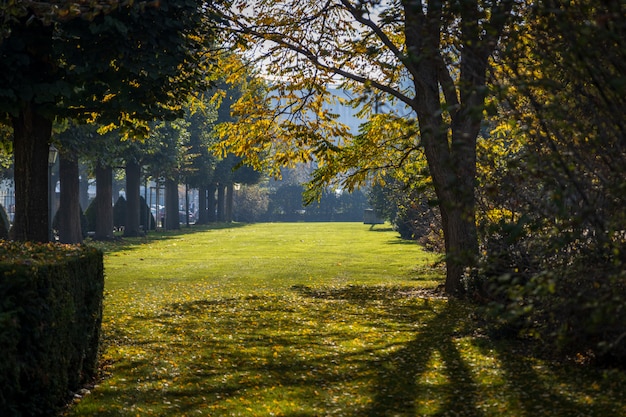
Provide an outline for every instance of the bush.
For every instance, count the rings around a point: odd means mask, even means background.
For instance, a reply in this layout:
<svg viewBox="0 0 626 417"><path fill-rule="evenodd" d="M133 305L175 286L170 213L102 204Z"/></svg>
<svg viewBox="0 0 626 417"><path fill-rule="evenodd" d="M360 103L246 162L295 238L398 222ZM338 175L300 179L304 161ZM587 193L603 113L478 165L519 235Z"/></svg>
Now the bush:
<svg viewBox="0 0 626 417"><path fill-rule="evenodd" d="M120 196L115 204L113 208L114 226L119 229L125 227L126 223L127 204L126 199L122 196ZM150 211L143 196L140 196L140 225L143 226L145 231L155 229L155 221L154 217L150 212L150 224L146 226L147 222L146 219L147 215Z"/></svg>
<svg viewBox="0 0 626 417"><path fill-rule="evenodd" d="M434 205L435 197L434 192L431 187L421 183L419 179L399 180L392 177L387 177L385 186L376 183L370 191L368 198L370 204L374 209L379 217L390 221L402 239L415 240L428 250L444 253L445 245L441 223L441 217L439 211Z"/></svg>
<svg viewBox="0 0 626 417"><path fill-rule="evenodd" d="M69 392L75 390L96 374L104 282L102 252L92 248L63 245L6 242L0 244L0 332L0 351L4 357L0 364L0 416L36 416L53 415L56 410L67 401Z"/></svg>
<svg viewBox="0 0 626 417"><path fill-rule="evenodd" d="M81 234L84 239L88 236L89 223L84 213L81 208L80 212ZM59 217L62 209L58 209L60 210L57 210L54 216L52 226L54 230L58 231L59 229Z"/></svg>
<svg viewBox="0 0 626 417"><path fill-rule="evenodd" d="M269 194L268 190L257 185L251 186L244 186L242 190L235 195L234 217L237 222L254 223L262 220L264 215L267 213L269 202Z"/></svg>
<svg viewBox="0 0 626 417"><path fill-rule="evenodd" d="M573 238L566 233L554 234L531 228L524 232L525 226L519 224L503 224L499 233L492 233L486 242L478 280L469 282L469 292L487 303L486 311L491 328L496 334L529 337L539 340L546 349L562 356L581 357L616 366L626 366L626 242L616 234L611 241L594 238Z"/></svg>
<svg viewBox="0 0 626 417"><path fill-rule="evenodd" d="M89 232L92 232L96 230L96 199L93 199L85 211L84 214L87 221L87 229L85 229Z"/></svg>
<svg viewBox="0 0 626 417"><path fill-rule="evenodd" d="M127 210L126 199L121 195L116 202L113 207L113 215L114 227L119 230L126 226L126 214Z"/></svg>
<svg viewBox="0 0 626 417"><path fill-rule="evenodd" d="M152 214L148 206L144 197L140 195L140 208L141 206L140 215L140 225L143 225L145 231L152 230L156 230L156 223L155 218Z"/></svg>

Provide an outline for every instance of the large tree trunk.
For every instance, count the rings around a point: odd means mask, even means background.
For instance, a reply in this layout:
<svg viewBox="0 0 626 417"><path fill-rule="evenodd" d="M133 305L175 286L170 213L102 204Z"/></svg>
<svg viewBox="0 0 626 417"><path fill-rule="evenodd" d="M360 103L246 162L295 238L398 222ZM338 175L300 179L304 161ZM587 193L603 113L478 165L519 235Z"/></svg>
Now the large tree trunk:
<svg viewBox="0 0 626 417"><path fill-rule="evenodd" d="M447 268L445 290L449 295L459 296L464 292L463 279L466 270L475 266L478 255L477 230L475 220L476 143L483 114L486 79L486 69L489 53L495 45L482 45L474 14L478 12L478 4L470 2L463 6L461 24L464 47L461 53L461 70L457 81L445 66L441 49L441 16L443 3L428 3L428 11L405 1L405 22L406 40L416 93L413 107L417 114L420 128L420 135L440 207L445 244ZM443 118L444 112L449 112L450 121Z"/></svg>
<svg viewBox="0 0 626 417"><path fill-rule="evenodd" d="M126 165L125 171L126 175L126 214L124 236L129 237L134 237L142 235L140 228L140 188L141 168L140 164L134 161L129 161Z"/></svg>
<svg viewBox="0 0 626 417"><path fill-rule="evenodd" d="M465 136L466 142L462 152L460 148L451 153L449 149L445 122L438 116L432 117L430 113L419 112L420 127L422 140L434 186L439 202L446 253L446 273L445 290L448 295L460 296L464 292L463 279L466 270L475 266L478 250L477 230L475 220L475 199L474 195L475 187L475 138ZM441 132L436 135L430 132ZM462 147L457 141L456 146Z"/></svg>
<svg viewBox="0 0 626 417"><path fill-rule="evenodd" d="M103 166L99 162L95 168L96 178L96 227L94 240L110 240L114 238L113 231L114 225L113 216L112 193L112 168Z"/></svg>
<svg viewBox="0 0 626 417"><path fill-rule="evenodd" d="M166 230L176 230L180 229L179 208L178 181L171 179L166 179L165 184L165 226Z"/></svg>
<svg viewBox="0 0 626 417"><path fill-rule="evenodd" d="M216 190L216 184L212 184L208 186L207 195L208 195L207 202L207 214L208 214L207 218L208 222L213 222L217 221L216 212L216 196L215 198Z"/></svg>
<svg viewBox="0 0 626 417"><path fill-rule="evenodd" d="M73 244L82 243L83 239L81 224L81 212L79 200L79 172L78 161L75 155L61 152L59 164L60 196L58 216L59 237L60 243Z"/></svg>
<svg viewBox="0 0 626 417"><path fill-rule="evenodd" d="M19 241L26 241L47 242L49 238L49 211L48 204L49 198L48 175L48 153L52 124L51 120L39 114L34 103L26 103L18 115L11 118L14 132L13 151L14 149L15 205L16 209L11 237Z"/></svg>
<svg viewBox="0 0 626 417"><path fill-rule="evenodd" d="M222 184L218 184L217 189L217 222L226 222L225 211L226 206L225 203L225 186Z"/></svg>

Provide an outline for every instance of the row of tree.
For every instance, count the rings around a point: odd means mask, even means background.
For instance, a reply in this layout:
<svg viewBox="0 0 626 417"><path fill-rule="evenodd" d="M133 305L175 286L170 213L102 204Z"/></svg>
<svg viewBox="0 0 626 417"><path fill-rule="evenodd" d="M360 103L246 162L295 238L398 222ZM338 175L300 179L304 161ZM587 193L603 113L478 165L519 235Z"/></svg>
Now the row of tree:
<svg viewBox="0 0 626 417"><path fill-rule="evenodd" d="M207 90L213 83L215 54L211 53L215 38L214 16L207 10L204 2L195 0L147 2L123 2L102 0L88 3L62 2L45 3L15 2L0 6L2 17L0 49L0 121L12 128L10 139L4 142L6 147L10 147L14 157L16 212L13 225L13 235L16 240L48 241L48 214L47 158L55 121L74 124L96 124L110 130L117 129L118 137L142 139L148 136L151 120L174 120L182 117L191 97ZM61 163L61 176L78 178L72 157L72 140L68 140ZM96 166L96 176L102 175L97 187L107 187L106 161L100 161ZM73 224L77 224L77 208L63 210ZM128 160L130 178L135 178L138 167L137 161ZM66 191L73 194L76 181L64 181L63 197ZM94 140L93 145L106 151L106 143ZM78 142L87 142L88 136L76 137ZM175 129L174 123L162 129Z"/></svg>
<svg viewBox="0 0 626 417"><path fill-rule="evenodd" d="M216 142L213 126L219 119L228 120L230 103L247 88L247 74L240 79L217 82L222 67L231 59L241 66L239 59L216 48L215 17L204 1L118 2L101 1L78 5L68 2L49 4L16 3L15 7L2 6L3 25L0 52L2 56L0 122L11 128L3 131L3 148L13 155L16 198L12 237L18 240L46 241L49 237L47 167L48 147L53 144L60 150L60 205L58 223L61 242L72 243L81 241L78 172L79 161L88 162L96 179L96 239L111 238L113 229L111 180L113 166L125 168L127 214L125 233L130 236L139 234L139 192L142 166L147 169L146 176L165 183L167 228L178 228L178 183L183 182L201 190L200 222L212 221L213 196L217 193L218 201L232 194L232 183L256 183L260 174L242 165L234 155L215 156L208 148ZM223 65L216 65L219 56Z"/></svg>
<svg viewBox="0 0 626 417"><path fill-rule="evenodd" d="M240 159L231 155L221 158L208 151L215 139L213 124L217 121L217 114L208 102L206 107L193 113L189 109L185 117L173 122L156 122L150 124L150 132L143 141L120 141L117 130L102 135L97 132L97 127L88 125L66 127L65 131L53 135L53 139L60 150L59 173L60 195L55 227L61 243L79 243L86 232L79 221L81 213L78 178L79 162L90 167L82 175L89 175L89 170L96 181L96 196L90 207L94 236L96 240L112 239L114 226L124 225L124 236L139 236L149 229L146 216L142 224L141 217L146 210L145 204L140 201L140 186L151 179L164 189L164 195L156 196L156 201L164 200L164 214L157 208L157 220L161 226L169 230L180 228L179 213L181 204L179 200L179 184L198 189L200 193L197 224L232 219L233 184L252 184L260 180L260 173L245 166L238 167ZM124 173L124 219L115 221L112 209L113 191L112 176L121 166Z"/></svg>

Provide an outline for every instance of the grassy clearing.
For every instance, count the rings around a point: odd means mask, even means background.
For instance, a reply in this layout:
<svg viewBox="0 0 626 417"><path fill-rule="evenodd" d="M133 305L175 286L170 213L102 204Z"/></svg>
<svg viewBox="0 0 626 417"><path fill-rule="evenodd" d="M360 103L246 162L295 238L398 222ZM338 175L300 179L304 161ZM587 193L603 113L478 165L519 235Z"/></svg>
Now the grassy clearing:
<svg viewBox="0 0 626 417"><path fill-rule="evenodd" d="M626 376L622 373L546 362L527 356L523 345L491 340L475 327L470 306L436 297L429 289L441 282L435 257L399 240L392 231L355 224L265 224L185 231L105 245L106 286L103 365L104 380L64 414L68 416L402 416L626 416Z"/></svg>

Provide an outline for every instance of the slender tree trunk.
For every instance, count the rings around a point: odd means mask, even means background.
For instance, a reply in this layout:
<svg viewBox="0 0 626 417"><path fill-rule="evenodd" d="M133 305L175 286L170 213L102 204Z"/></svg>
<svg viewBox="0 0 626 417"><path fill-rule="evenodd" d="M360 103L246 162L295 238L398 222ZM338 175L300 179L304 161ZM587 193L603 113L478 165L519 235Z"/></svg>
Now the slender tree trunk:
<svg viewBox="0 0 626 417"><path fill-rule="evenodd" d="M48 203L49 199L48 178L48 153L51 134L52 121L38 113L34 103L27 103L17 116L12 116L12 124L14 132L14 141L13 145L15 174L15 205L16 209L13 226L11 233L12 238L19 241L26 241L47 242L49 238L49 218Z"/></svg>
<svg viewBox="0 0 626 417"><path fill-rule="evenodd" d="M131 161L126 164L125 172L126 174L126 214L124 236L129 237L134 237L142 235L140 228L140 205L140 188L141 168L140 164L135 161Z"/></svg>
<svg viewBox="0 0 626 417"><path fill-rule="evenodd" d="M176 230L180 229L179 208L178 183L176 180L170 179L166 179L165 184L165 226L166 230Z"/></svg>
<svg viewBox="0 0 626 417"><path fill-rule="evenodd" d="M198 191L199 195L198 213L198 217L196 223L199 224L204 224L208 223L207 199L207 187L200 187Z"/></svg>
<svg viewBox="0 0 626 417"><path fill-rule="evenodd" d="M225 186L222 184L218 184L217 189L217 221L220 222L224 222L226 221L225 212Z"/></svg>
<svg viewBox="0 0 626 417"><path fill-rule="evenodd" d="M208 188L208 193L207 206L208 216L207 218L208 222L217 222L216 211L216 196L217 184L211 184Z"/></svg>
<svg viewBox="0 0 626 417"><path fill-rule="evenodd" d="M59 237L60 243L73 244L82 243L83 239L81 224L81 212L79 200L79 168L76 156L68 153L63 152L60 154L59 165L60 195L58 217Z"/></svg>
<svg viewBox="0 0 626 417"><path fill-rule="evenodd" d="M95 168L96 178L96 229L94 239L99 240L110 240L114 238L113 231L114 226L113 217L112 192L112 168L103 166L99 162Z"/></svg>
<svg viewBox="0 0 626 417"><path fill-rule="evenodd" d="M157 175L156 179L157 178L155 182L156 186L155 192L156 204L155 203L156 211L156 228L165 228L164 217L164 212L162 213L160 206L161 190L161 186Z"/></svg>
<svg viewBox="0 0 626 417"><path fill-rule="evenodd" d="M229 223L233 221L233 216L234 194L234 183L229 183L226 188L226 193L225 216L225 220Z"/></svg>
<svg viewBox="0 0 626 417"><path fill-rule="evenodd" d="M190 211L189 202L189 193L188 184L185 184L185 223L186 227L190 227L189 216Z"/></svg>

